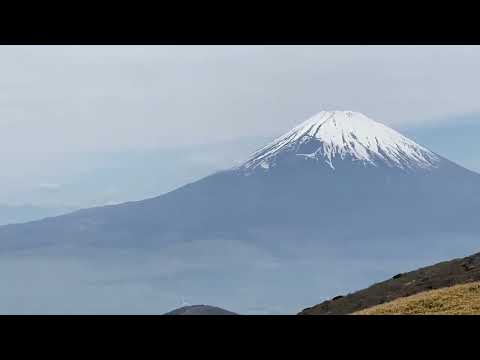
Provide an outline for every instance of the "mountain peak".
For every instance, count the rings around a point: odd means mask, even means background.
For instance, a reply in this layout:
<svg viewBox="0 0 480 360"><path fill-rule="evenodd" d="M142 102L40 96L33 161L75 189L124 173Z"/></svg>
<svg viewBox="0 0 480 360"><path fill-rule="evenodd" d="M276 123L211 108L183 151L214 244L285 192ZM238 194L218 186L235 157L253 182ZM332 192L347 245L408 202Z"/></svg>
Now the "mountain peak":
<svg viewBox="0 0 480 360"><path fill-rule="evenodd" d="M163 315L238 315L235 313L218 307L206 305L192 305L190 306L186 306L176 309Z"/></svg>
<svg viewBox="0 0 480 360"><path fill-rule="evenodd" d="M396 131L358 112L357 111L322 111L303 122L252 155L240 168L250 171L259 168L264 170L277 166L279 161L292 157L317 160L335 170L335 163L340 160L347 160L377 167L383 165L404 170L413 169L428 169L436 166L440 159L435 153L407 138Z"/></svg>

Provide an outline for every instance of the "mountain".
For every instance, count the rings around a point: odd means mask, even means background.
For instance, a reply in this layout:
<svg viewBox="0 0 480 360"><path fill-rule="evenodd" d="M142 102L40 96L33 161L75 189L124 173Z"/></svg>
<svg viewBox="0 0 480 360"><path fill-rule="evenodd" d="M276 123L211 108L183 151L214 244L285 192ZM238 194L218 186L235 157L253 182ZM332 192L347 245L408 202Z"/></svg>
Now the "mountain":
<svg viewBox="0 0 480 360"><path fill-rule="evenodd" d="M187 306L179 308L164 314L165 315L237 315L237 314L221 308L212 306L204 305L194 305L190 306Z"/></svg>
<svg viewBox="0 0 480 360"><path fill-rule="evenodd" d="M480 281L480 253L466 257L443 262L406 273L401 273L396 275L391 279L375 284L365 289L343 296L339 295L330 300L326 301L314 306L303 310L299 315L310 315L349 314L376 306L422 293L430 290L448 288L457 285L470 283Z"/></svg>
<svg viewBox="0 0 480 360"><path fill-rule="evenodd" d="M256 153L241 166L217 173L156 198L110 206L85 209L66 215L20 225L0 227L1 246L21 246L28 243L38 244L42 242L85 241L119 246L132 243L145 245L197 239L225 238L246 241L265 242L276 247L294 237L320 244L339 245L343 252L348 248L364 248L367 241L381 247L387 244L389 248L399 235L416 243L417 235L451 232L476 235L480 229L475 213L480 207L480 176L457 165L412 142L394 131L359 114L348 112L322 112Z"/></svg>
<svg viewBox="0 0 480 360"><path fill-rule="evenodd" d="M480 175L465 169L364 115L349 111L322 111L255 153L241 165L216 173L155 198L116 205L85 209L61 216L23 224L0 227L0 249L3 254L23 252L33 253L69 251L76 258L85 253L85 261L98 261L100 267L117 252L122 262L141 253L141 257L159 256L154 264L140 276L173 294L189 291L201 298L238 309L243 313L272 311L280 313L290 312L323 297L367 285L371 281L399 271L406 266L416 266L474 252L479 243L480 223L477 219L480 208ZM145 261L138 260L130 271L136 273ZM107 269L117 268L124 272L125 266L112 265ZM162 268L162 274L152 274Z"/></svg>

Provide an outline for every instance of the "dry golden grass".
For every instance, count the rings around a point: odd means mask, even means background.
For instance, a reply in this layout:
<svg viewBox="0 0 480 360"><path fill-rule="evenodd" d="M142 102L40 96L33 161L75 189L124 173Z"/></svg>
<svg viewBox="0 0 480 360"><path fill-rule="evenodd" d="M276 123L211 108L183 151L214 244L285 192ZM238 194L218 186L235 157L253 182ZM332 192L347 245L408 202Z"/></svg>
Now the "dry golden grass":
<svg viewBox="0 0 480 360"><path fill-rule="evenodd" d="M480 282L475 282L419 293L408 297L400 298L385 304L379 305L353 313L353 315L480 315Z"/></svg>

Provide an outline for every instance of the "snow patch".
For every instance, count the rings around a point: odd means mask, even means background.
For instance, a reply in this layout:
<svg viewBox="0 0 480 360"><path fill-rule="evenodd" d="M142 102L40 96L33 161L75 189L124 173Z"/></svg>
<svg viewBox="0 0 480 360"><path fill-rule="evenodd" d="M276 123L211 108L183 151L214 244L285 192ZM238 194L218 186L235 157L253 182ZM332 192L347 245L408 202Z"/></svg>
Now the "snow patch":
<svg viewBox="0 0 480 360"><path fill-rule="evenodd" d="M251 170L259 166L264 169L269 169L275 163L275 159L281 155L291 153L305 159L322 159L334 170L334 160L339 159L343 160L348 158L354 161L361 161L366 165L377 166L382 164L403 169L413 169L417 168L426 169L434 168L440 159L435 153L407 138L396 131L357 112L347 111L322 111L299 125L252 155L240 168ZM310 153L300 152L300 148L306 144L316 144Z"/></svg>

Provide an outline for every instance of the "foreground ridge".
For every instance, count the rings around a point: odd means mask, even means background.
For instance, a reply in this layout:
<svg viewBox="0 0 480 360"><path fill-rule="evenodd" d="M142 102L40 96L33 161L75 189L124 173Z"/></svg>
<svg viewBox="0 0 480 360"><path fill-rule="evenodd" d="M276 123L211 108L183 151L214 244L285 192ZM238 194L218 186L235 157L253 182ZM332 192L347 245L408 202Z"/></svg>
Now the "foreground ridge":
<svg viewBox="0 0 480 360"><path fill-rule="evenodd" d="M353 313L353 315L480 315L480 282L463 284L445 288L423 292L418 294L395 300L391 302Z"/></svg>
<svg viewBox="0 0 480 360"><path fill-rule="evenodd" d="M480 253L467 257L443 262L406 273L395 275L392 279L372 285L371 287L343 296L339 296L309 308L303 310L299 315L318 315L341 314L349 314L378 305L390 302L397 299L406 297L430 290L439 289L456 285L480 281Z"/></svg>

